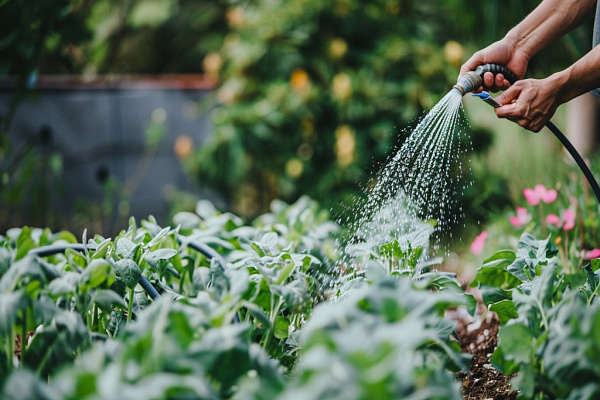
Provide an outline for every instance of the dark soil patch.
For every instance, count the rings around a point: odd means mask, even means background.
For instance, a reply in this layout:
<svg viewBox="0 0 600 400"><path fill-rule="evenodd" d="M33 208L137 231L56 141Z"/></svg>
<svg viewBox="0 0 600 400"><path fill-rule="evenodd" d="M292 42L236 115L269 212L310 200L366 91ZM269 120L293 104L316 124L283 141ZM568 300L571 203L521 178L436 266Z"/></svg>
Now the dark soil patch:
<svg viewBox="0 0 600 400"><path fill-rule="evenodd" d="M17 357L20 362L21 359L22 343L22 339L21 335L16 335L15 337L14 352L15 356ZM32 338L35 333L34 331L28 331L27 334L26 338L27 342Z"/></svg>
<svg viewBox="0 0 600 400"><path fill-rule="evenodd" d="M498 343L498 336L499 322L494 313L488 312L481 317L481 324L468 324L460 320L456 329L460 339L461 348L463 352L472 354L470 372L457 376L463 383L463 395L465 400L485 400L489 399L500 400L514 400L517 396L517 392L512 391L508 380L515 375L506 376L495 369L490 363L490 358Z"/></svg>

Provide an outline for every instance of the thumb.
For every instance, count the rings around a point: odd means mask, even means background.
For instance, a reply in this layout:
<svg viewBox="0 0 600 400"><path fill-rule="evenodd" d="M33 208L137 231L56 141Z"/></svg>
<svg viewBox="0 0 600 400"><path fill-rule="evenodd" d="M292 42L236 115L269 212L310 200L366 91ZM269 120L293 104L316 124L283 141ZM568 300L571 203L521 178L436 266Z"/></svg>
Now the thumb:
<svg viewBox="0 0 600 400"><path fill-rule="evenodd" d="M495 98L500 104L507 105L510 103L512 103L517 100L521 92L521 90L517 87L519 86L512 86Z"/></svg>
<svg viewBox="0 0 600 400"><path fill-rule="evenodd" d="M513 103L509 103L501 106L494 109L498 118L509 118L516 117L518 112L519 107L517 103Z"/></svg>

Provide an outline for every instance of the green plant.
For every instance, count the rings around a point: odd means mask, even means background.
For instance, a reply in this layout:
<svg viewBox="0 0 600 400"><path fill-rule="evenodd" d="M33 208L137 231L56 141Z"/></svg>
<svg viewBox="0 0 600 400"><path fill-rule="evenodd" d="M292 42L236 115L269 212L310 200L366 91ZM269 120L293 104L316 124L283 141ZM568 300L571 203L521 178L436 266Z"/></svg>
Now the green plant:
<svg viewBox="0 0 600 400"><path fill-rule="evenodd" d="M594 329L599 320L597 297L600 264L597 259L584 265L582 269L559 268L558 248L549 240L537 240L528 234L523 234L516 253L508 250L498 252L486 260L471 285L480 287L484 302L489 309L497 313L501 324L498 347L490 361L505 374L519 373L511 382L514 389L520 390L520 398L531 399L559 398L564 399L594 398L600 394L598 379L600 372L593 361L599 352Z"/></svg>
<svg viewBox="0 0 600 400"><path fill-rule="evenodd" d="M235 214L218 212L210 202L199 201L195 213L184 212L175 215L176 228L161 228L151 216L138 225L135 220L113 240L98 236L88 240L85 234L80 245L71 233L27 228L9 230L0 240L0 391L5 399L104 398L187 398L286 399L298 392L328 393L343 399L351 388L356 388L352 398L366 398L375 391L385 398L413 394L418 397L441 398L442 391L460 395L451 372L464 367L466 359L450 336L455 323L441 318L447 308L471 304L470 296L464 296L455 279L435 274L391 275L377 258L369 261L366 274L343 287L336 301L326 300L330 282L322 287L323 264L333 265L336 260L326 257L337 228L311 199L305 198L294 204L274 203L272 211L246 226ZM358 386L349 386L349 375L340 380L338 370L351 370ZM154 286L161 295L157 298L149 297L142 280ZM337 384L327 391L322 384L333 378ZM356 343L356 335L370 339ZM330 356L323 355L323 345L328 347ZM400 354L409 360L398 365ZM330 369L330 359L339 367Z"/></svg>

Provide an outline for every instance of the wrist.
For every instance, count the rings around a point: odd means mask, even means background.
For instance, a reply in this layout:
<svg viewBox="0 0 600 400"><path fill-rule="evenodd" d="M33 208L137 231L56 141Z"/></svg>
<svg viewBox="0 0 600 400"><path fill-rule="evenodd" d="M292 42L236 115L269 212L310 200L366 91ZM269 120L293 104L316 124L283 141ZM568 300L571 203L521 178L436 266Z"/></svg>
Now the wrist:
<svg viewBox="0 0 600 400"><path fill-rule="evenodd" d="M547 85L555 90L557 101L561 104L565 103L578 96L583 93L576 89L579 87L573 78L570 67L562 71L552 74L545 80Z"/></svg>

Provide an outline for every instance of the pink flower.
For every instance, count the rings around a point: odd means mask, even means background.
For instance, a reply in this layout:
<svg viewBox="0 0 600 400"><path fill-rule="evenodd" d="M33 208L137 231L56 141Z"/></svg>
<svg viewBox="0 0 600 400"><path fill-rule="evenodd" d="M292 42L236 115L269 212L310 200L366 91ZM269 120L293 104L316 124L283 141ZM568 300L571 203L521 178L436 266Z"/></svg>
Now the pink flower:
<svg viewBox="0 0 600 400"><path fill-rule="evenodd" d="M553 214L548 214L546 217L546 222L551 225L558 226L560 222L560 218L557 215Z"/></svg>
<svg viewBox="0 0 600 400"><path fill-rule="evenodd" d="M600 249L596 249L598 248L591 250L583 250L583 258L586 260L590 260L595 259L600 257Z"/></svg>
<svg viewBox="0 0 600 400"><path fill-rule="evenodd" d="M486 240L488 235L487 231L482 231L474 240L471 245L470 248L472 254L477 255L481 253Z"/></svg>
<svg viewBox="0 0 600 400"><path fill-rule="evenodd" d="M523 193L528 203L533 206L537 205L542 201L547 204L549 204L555 201L557 197L557 192L553 189L548 190L545 186L541 185L537 185L532 189L524 189Z"/></svg>
<svg viewBox="0 0 600 400"><path fill-rule="evenodd" d="M516 207L516 216L511 216L509 220L512 225L516 227L520 227L525 225L526 224L531 220L531 216L528 212L526 208L522 207Z"/></svg>
<svg viewBox="0 0 600 400"><path fill-rule="evenodd" d="M565 230L570 230L574 228L575 224L575 218L576 216L574 211L570 209L566 209L563 213L562 218L561 218L564 223L563 228Z"/></svg>
<svg viewBox="0 0 600 400"><path fill-rule="evenodd" d="M546 218L546 222L551 225L558 227L556 228L561 228L566 231L574 228L576 215L574 211L570 209L564 210L561 218L554 214L549 214Z"/></svg>

